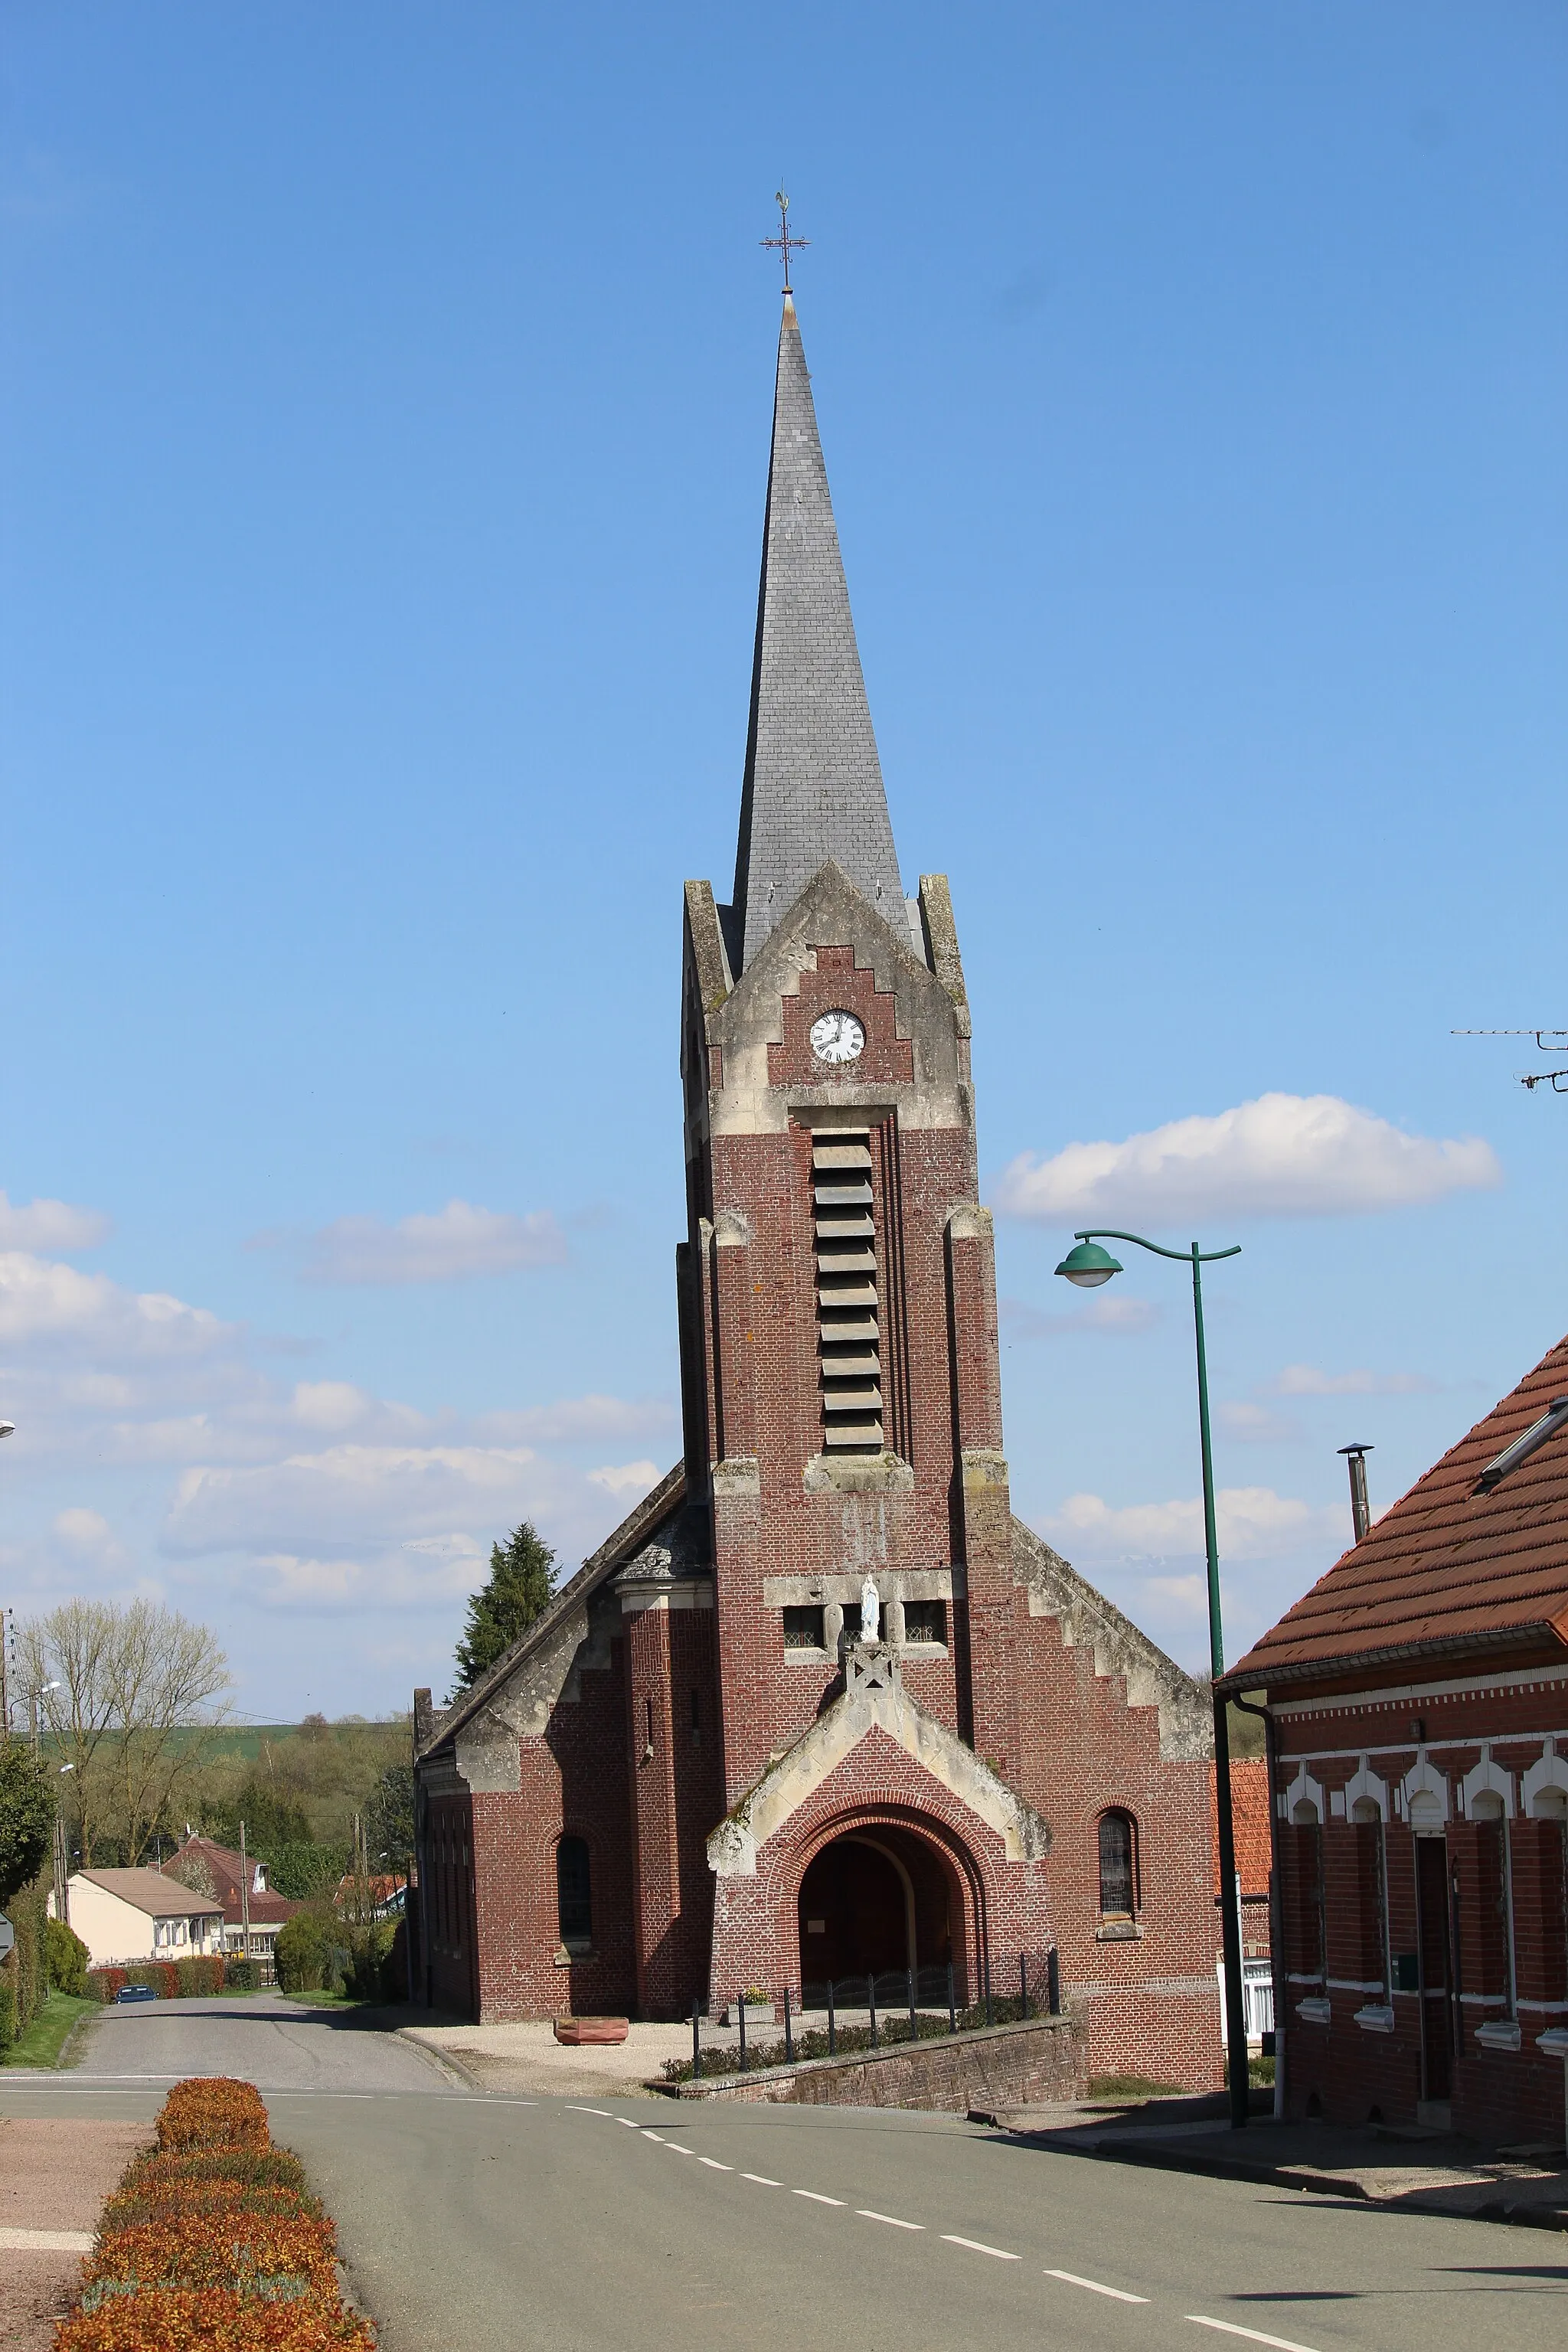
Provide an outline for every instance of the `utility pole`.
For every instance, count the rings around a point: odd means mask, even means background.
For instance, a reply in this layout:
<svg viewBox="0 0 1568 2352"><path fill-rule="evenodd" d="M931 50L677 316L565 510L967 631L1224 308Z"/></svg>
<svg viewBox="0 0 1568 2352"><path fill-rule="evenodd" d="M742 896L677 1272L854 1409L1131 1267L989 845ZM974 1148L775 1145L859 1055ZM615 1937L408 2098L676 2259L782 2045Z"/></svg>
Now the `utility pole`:
<svg viewBox="0 0 1568 2352"><path fill-rule="evenodd" d="M239 1824L241 1869L240 1881L242 1927L242 1953L247 1959L250 1955L249 1888L249 1873L247 1861L246 1824L242 1819Z"/></svg>
<svg viewBox="0 0 1568 2352"><path fill-rule="evenodd" d="M10 1719L7 1670L14 1612L8 1606L0 1610L0 1746L7 1745L10 1736Z"/></svg>

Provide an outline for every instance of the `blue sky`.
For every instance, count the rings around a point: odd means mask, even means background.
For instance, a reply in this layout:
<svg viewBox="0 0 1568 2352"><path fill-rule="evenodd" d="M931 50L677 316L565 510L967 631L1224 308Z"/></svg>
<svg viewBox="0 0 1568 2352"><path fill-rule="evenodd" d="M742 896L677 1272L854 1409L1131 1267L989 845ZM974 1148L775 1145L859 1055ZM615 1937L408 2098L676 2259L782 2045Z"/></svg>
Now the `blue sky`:
<svg viewBox="0 0 1568 2352"><path fill-rule="evenodd" d="M1244 1244L1210 1288L1231 1653L1328 1565L1348 1529L1340 1444L1364 1438L1382 1508L1568 1325L1562 1191L1568 1104L1514 1084L1534 1049L1449 1031L1568 1022L1562 960L1568 20L1549 5L1163 5L725 9L9 5L0 45L5 1005L0 1313L0 1596L24 1612L71 1592L156 1592L221 1630L247 1712L383 1710L446 1678L462 1601L493 1537L527 1510L574 1563L677 1452L671 1252L682 1222L677 1034L681 880L731 874L778 307L769 197L783 173L805 236L797 291L904 875L950 874L974 1008L984 1191L996 1207L1015 1504L1184 1661L1203 1659L1190 1326L1181 1270L1147 1260L1090 1300L1050 1275L1078 1223Z"/></svg>

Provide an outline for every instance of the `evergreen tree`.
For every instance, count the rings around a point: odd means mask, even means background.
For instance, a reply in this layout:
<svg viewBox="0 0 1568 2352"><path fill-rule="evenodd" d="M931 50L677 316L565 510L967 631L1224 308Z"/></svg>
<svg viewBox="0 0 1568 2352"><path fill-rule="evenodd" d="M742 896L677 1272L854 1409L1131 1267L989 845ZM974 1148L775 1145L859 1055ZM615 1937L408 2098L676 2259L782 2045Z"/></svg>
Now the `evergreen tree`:
<svg viewBox="0 0 1568 2352"><path fill-rule="evenodd" d="M56 1811L54 1791L43 1769L36 1764L26 1745L0 1737L0 1907L31 1882L48 1858Z"/></svg>
<svg viewBox="0 0 1568 2352"><path fill-rule="evenodd" d="M458 1689L469 1689L543 1612L552 1598L554 1580L554 1554L525 1520L503 1542L492 1544L489 1578L482 1590L469 1600L466 1629L457 1647Z"/></svg>

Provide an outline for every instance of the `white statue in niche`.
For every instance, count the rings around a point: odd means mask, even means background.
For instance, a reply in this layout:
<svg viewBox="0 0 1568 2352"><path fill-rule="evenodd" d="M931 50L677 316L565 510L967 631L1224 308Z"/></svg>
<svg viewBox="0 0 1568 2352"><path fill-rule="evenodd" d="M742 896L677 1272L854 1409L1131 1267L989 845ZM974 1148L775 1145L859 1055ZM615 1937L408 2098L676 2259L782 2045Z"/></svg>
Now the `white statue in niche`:
<svg viewBox="0 0 1568 2352"><path fill-rule="evenodd" d="M867 1643L877 1643L879 1638L880 1602L878 1589L868 1574L863 1581L860 1602L860 1639Z"/></svg>

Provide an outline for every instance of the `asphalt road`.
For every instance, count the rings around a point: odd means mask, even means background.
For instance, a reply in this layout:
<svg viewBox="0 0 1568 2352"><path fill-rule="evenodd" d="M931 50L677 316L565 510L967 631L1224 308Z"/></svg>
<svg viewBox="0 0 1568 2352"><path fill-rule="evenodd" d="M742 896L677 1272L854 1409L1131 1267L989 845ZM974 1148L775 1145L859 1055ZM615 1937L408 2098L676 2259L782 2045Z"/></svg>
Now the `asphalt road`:
<svg viewBox="0 0 1568 2352"><path fill-rule="evenodd" d="M152 2018L107 2020L77 2076L0 2080L0 2113L154 2113L158 2086L110 2076L105 2060L178 2054L179 2071L243 2071L267 2084L275 2136L300 2151L336 2219L350 2274L391 2352L460 2343L464 2352L730 2352L957 2351L973 2346L1142 2352L1257 2343L1321 2352L1558 2352L1568 2323L1568 2243L1547 2232L1380 2210L1342 2200L1132 2168L1033 2149L952 2118L902 2114L684 2105L656 2099L574 2104L467 2094L447 2087L408 2046L271 2003L244 2027L216 2002ZM384 2079L412 2063L418 2087Z"/></svg>

